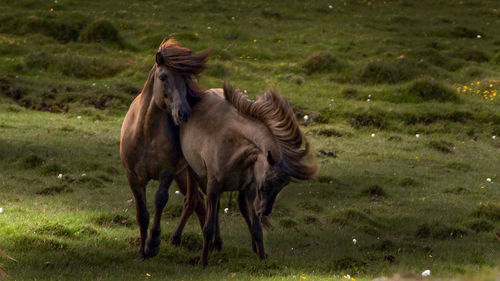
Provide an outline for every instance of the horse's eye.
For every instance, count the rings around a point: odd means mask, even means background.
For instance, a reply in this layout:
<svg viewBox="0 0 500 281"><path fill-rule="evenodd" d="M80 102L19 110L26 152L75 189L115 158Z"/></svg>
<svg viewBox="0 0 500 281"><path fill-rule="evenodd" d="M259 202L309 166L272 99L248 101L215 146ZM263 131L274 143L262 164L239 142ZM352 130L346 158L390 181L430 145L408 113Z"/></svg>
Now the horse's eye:
<svg viewBox="0 0 500 281"><path fill-rule="evenodd" d="M160 75L159 79L163 82L167 83L168 81L168 79L166 78L168 78L166 74L161 74L163 75Z"/></svg>

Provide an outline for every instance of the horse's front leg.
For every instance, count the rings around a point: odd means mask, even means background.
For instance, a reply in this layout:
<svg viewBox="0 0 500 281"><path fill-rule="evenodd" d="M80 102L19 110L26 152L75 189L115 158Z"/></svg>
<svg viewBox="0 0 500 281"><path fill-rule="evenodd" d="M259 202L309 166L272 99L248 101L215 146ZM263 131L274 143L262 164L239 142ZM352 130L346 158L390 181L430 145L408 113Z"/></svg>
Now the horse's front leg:
<svg viewBox="0 0 500 281"><path fill-rule="evenodd" d="M149 222L149 214L146 205L146 196L145 189L147 182L139 180L136 176L127 173L127 178L129 182L130 187L134 196L136 205L136 216L137 222L139 226L140 232L140 251L139 253L142 259L146 259L145 250L145 244Z"/></svg>
<svg viewBox="0 0 500 281"><path fill-rule="evenodd" d="M207 194L206 198L207 206L207 216L203 230L203 247L202 252L199 263L202 266L206 266L208 263L208 255L214 236L216 229L216 222L217 212L218 208L217 207L219 199L219 183L214 179L212 178L208 180L207 187Z"/></svg>
<svg viewBox="0 0 500 281"><path fill-rule="evenodd" d="M173 179L173 174L169 172L163 172L160 177L160 184L155 196L155 212L153 224L150 230L150 234L146 242L145 257L148 258L156 256L159 252L161 227L161 218L163 210L167 202L169 197L168 192L169 187Z"/></svg>
<svg viewBox="0 0 500 281"><path fill-rule="evenodd" d="M205 205L198 189L198 186L192 174L193 172L186 169L176 176L175 180L181 192L185 197L183 209L181 217L177 227L172 236L172 241L171 239L173 245L180 245L183 230L187 221L194 211L196 211L200 224L200 226L203 230L203 228L205 221L206 212L204 206Z"/></svg>
<svg viewBox="0 0 500 281"><path fill-rule="evenodd" d="M212 250L216 249L214 250L220 251L222 248L223 243L222 239L220 235L220 225L219 220L220 200L218 200L217 205L215 228L215 231L211 247Z"/></svg>

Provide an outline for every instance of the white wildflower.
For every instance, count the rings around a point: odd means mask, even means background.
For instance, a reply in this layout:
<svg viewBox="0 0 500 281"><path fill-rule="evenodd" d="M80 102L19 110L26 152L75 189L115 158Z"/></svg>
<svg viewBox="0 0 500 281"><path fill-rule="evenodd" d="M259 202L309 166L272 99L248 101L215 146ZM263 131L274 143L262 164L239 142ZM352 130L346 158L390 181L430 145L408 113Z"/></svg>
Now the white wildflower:
<svg viewBox="0 0 500 281"><path fill-rule="evenodd" d="M176 193L175 194L179 195L180 194L181 194L179 190L178 190L174 192Z"/></svg>
<svg viewBox="0 0 500 281"><path fill-rule="evenodd" d="M357 241L354 237L352 240L352 241L355 246L357 242Z"/></svg>
<svg viewBox="0 0 500 281"><path fill-rule="evenodd" d="M229 208L225 208L224 210L224 214L225 212L226 214L229 212Z"/></svg>
<svg viewBox="0 0 500 281"><path fill-rule="evenodd" d="M421 137L419 136L421 135L417 133L415 136L417 138Z"/></svg>
<svg viewBox="0 0 500 281"><path fill-rule="evenodd" d="M2 213L3 212L3 208L0 207L0 213Z"/></svg>
<svg viewBox="0 0 500 281"><path fill-rule="evenodd" d="M81 120L82 116L77 116L77 119L80 120Z"/></svg>
<svg viewBox="0 0 500 281"><path fill-rule="evenodd" d="M61 174L59 174L58 177L58 179L62 179L63 175Z"/></svg>
<svg viewBox="0 0 500 281"><path fill-rule="evenodd" d="M431 275L431 271L427 269L428 270L423 271L422 274L423 277L427 277Z"/></svg>
<svg viewBox="0 0 500 281"><path fill-rule="evenodd" d="M481 39L482 36L479 34L477 36L478 39Z"/></svg>
<svg viewBox="0 0 500 281"><path fill-rule="evenodd" d="M487 178L486 181L490 183L492 182L491 178Z"/></svg>
<svg viewBox="0 0 500 281"><path fill-rule="evenodd" d="M375 137L375 133L372 133L371 136L373 139Z"/></svg>
<svg viewBox="0 0 500 281"><path fill-rule="evenodd" d="M331 5L329 5L328 8L331 9L334 7Z"/></svg>
<svg viewBox="0 0 500 281"><path fill-rule="evenodd" d="M496 136L494 135L493 134L492 139L496 139Z"/></svg>
<svg viewBox="0 0 500 281"><path fill-rule="evenodd" d="M309 117L310 116L306 115L303 117L305 121L308 121Z"/></svg>

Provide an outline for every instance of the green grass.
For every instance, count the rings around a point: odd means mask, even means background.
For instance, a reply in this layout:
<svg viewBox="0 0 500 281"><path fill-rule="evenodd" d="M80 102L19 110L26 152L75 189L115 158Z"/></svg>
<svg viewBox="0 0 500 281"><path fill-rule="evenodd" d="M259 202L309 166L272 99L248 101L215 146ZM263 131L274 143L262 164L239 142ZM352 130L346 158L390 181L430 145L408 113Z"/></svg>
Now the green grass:
<svg viewBox="0 0 500 281"><path fill-rule="evenodd" d="M499 7L495 1L261 1L235 2L223 0L175 2L139 1L4 1L0 4L0 196L0 247L19 262L0 258L9 280L97 280L343 280L346 273L361 281L408 271L417 275L430 268L433 277L491 281L500 275L500 245L494 233L500 231L500 196L498 168L500 164L500 98L494 94L500 87L500 60ZM265 244L270 259L260 262L251 250L250 235L234 201L229 207L229 194L222 198L222 208L231 207L229 214L221 214L222 251L210 255L211 266L204 270L191 264L200 251L202 235L195 217L190 220L180 249L166 243L177 222L184 199L172 189L164 217L161 252L156 258L144 262L137 259L138 228L135 223L135 208L119 158L119 137L121 122L130 102L138 94L153 63L154 54L162 39L173 36L195 52L211 46L210 68L199 78L204 87L220 87L225 79L254 97L272 85L290 100L315 151L333 152L336 158L317 153L320 169L315 181L291 184L280 194L271 218L274 228L265 232ZM150 212L155 191L157 182L148 187Z"/></svg>

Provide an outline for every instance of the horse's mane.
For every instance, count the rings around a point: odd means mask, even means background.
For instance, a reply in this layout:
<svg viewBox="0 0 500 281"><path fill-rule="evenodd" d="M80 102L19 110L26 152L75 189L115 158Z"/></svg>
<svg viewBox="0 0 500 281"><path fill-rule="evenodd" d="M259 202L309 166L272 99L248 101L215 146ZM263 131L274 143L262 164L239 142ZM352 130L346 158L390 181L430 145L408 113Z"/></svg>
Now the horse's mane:
<svg viewBox="0 0 500 281"><path fill-rule="evenodd" d="M239 112L243 114L261 121L267 126L272 133L281 150L281 160L279 164L281 169L289 176L301 180L311 179L317 171L317 165L310 164L304 162L309 154L309 144L300 131L298 122L291 106L278 92L273 89L269 90L263 95L258 97L257 101L253 102L232 87L228 82L223 85L225 99L233 105Z"/></svg>
<svg viewBox="0 0 500 281"><path fill-rule="evenodd" d="M188 48L179 46L177 41L174 39L169 39L163 41L159 47L158 52L163 56L165 64L170 70L178 74L185 76L187 81L188 87L193 93L189 93L194 96L199 96L205 91L195 80L194 76L200 74L206 67L206 63L209 59L210 49L205 50L195 54Z"/></svg>

